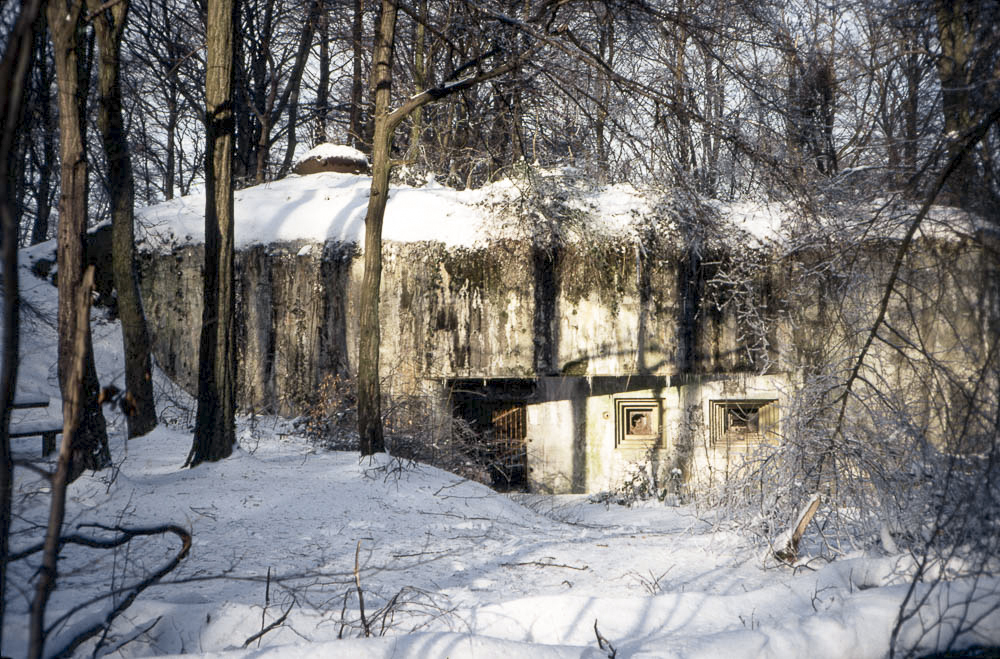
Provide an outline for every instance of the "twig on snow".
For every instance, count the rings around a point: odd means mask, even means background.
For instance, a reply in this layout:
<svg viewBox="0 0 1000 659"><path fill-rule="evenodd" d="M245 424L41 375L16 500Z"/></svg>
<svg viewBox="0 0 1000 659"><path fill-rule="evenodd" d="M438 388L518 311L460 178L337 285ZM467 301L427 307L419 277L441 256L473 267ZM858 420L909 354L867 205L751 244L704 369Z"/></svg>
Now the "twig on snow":
<svg viewBox="0 0 1000 659"><path fill-rule="evenodd" d="M617 651L611 643L600 632L598 628L598 622L595 618L594 628L595 634L599 645L599 649L606 652L608 659L616 659Z"/></svg>
<svg viewBox="0 0 1000 659"><path fill-rule="evenodd" d="M248 638L244 643L242 647L247 648L252 642L256 640L259 648L260 640L263 636L284 623L294 606L295 602L293 600L280 617L265 627L262 628L261 631Z"/></svg>
<svg viewBox="0 0 1000 659"><path fill-rule="evenodd" d="M365 613L363 592L360 581L359 560L359 555L361 543L359 539L356 549L354 572L356 590L358 595L359 601L360 618L364 630L364 634L366 638L371 636L371 629Z"/></svg>
<svg viewBox="0 0 1000 659"><path fill-rule="evenodd" d="M589 569L589 565L578 566L548 562L536 561L525 561L527 562L507 563L501 563L500 566L509 568L523 566L552 567L584 571Z"/></svg>

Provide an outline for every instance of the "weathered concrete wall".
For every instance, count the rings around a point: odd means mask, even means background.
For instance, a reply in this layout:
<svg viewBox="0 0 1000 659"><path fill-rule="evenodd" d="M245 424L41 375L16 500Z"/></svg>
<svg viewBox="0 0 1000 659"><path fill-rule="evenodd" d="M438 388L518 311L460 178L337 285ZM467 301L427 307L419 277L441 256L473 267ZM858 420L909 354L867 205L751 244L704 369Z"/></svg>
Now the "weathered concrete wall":
<svg viewBox="0 0 1000 659"><path fill-rule="evenodd" d="M381 294L382 369L399 387L423 378L490 377L530 377L560 375L674 374L680 372L729 372L748 369L745 354L731 346L736 340L735 322L692 296L683 281L684 257L675 254L641 255L632 243L594 243L569 249L539 250L517 243L497 243L487 249L447 249L439 243L386 244ZM353 245L291 243L254 247L237 253L237 288L240 407L299 414L326 373L353 373L357 342L357 308L363 264ZM202 303L201 280L203 247L187 246L168 254L143 254L140 261L141 281L158 363L190 392L196 390L198 341Z"/></svg>
<svg viewBox="0 0 1000 659"><path fill-rule="evenodd" d="M346 310L355 250L351 246L286 245L260 246L237 253L237 298L238 398L241 408L292 414L298 412L326 373L345 373L349 370L348 339L352 317ZM193 394L197 390L199 341L202 313L202 273L204 254L202 246L186 246L168 254L145 253L139 259L142 292L157 362L176 382Z"/></svg>
<svg viewBox="0 0 1000 659"><path fill-rule="evenodd" d="M897 243L873 244L845 263L818 252L789 254L756 270L754 286L721 291L730 301L719 309L711 279L727 255L598 239L586 244L541 251L521 243L497 243L486 249L448 249L437 243L386 244L381 297L382 372L393 390L415 392L462 378L512 378L535 382L535 394L527 401L529 482L535 490L557 492L604 490L620 479L628 463L646 459L630 448L614 448L615 398L622 396L657 399L662 413L662 444L650 456L663 480L671 469L725 474L725 456L711 449L705 429L710 399L765 397L784 406L807 370L845 377L875 318ZM363 264L354 245L293 243L249 248L236 255L240 407L291 415L302 413L325 375L354 373L357 345L357 309ZM870 348L862 377L883 387L879 395L897 397L929 431L945 437L949 411L962 403L955 384L986 362L999 331L997 254L958 240L917 242L902 267L883 330ZM142 288L159 365L185 388L195 392L201 307L202 247L185 247L168 254L143 254L141 261ZM946 364L952 380L931 377L931 360L937 369ZM749 328L745 312L751 307L764 324ZM764 344L769 364L759 361Z"/></svg>
<svg viewBox="0 0 1000 659"><path fill-rule="evenodd" d="M757 375L744 374L738 376L726 375L638 378L543 378L538 381L537 398L527 404L529 485L532 491L552 493L579 493L611 490L621 482L630 463L648 464L655 472L657 484L668 484L673 469L679 470L678 479L686 483L695 472L708 481L725 477L729 461L740 458L737 454L711 444L706 428L711 401L719 399L773 399L781 407L787 405L792 379L787 374ZM616 447L615 402L619 398L651 400L657 402L661 416L659 445L654 448ZM772 431L780 433L780 426Z"/></svg>

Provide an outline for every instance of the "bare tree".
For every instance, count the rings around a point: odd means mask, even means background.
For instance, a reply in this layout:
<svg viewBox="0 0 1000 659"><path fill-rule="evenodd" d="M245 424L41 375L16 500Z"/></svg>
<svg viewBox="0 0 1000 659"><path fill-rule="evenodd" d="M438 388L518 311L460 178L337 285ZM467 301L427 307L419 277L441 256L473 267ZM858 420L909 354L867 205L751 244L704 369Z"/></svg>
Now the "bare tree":
<svg viewBox="0 0 1000 659"><path fill-rule="evenodd" d="M187 194L194 179L200 175L204 155L203 90L204 63L201 48L203 29L197 19L199 12L188 2L161 3L150 0L131 0L128 24L123 38L125 51L134 65L123 79L125 100L133 123L130 130L135 146L132 156L143 186L136 192L148 203L173 198L176 193Z"/></svg>
<svg viewBox="0 0 1000 659"><path fill-rule="evenodd" d="M206 169L205 262L202 327L200 340L198 405L193 445L186 463L193 467L204 461L215 461L230 456L235 440L235 398L236 360L234 327L235 305L233 149L234 119L232 106L234 62L233 37L238 2L234 0L208 0L206 26L207 61L206 72L206 126L207 134Z"/></svg>
<svg viewBox="0 0 1000 659"><path fill-rule="evenodd" d="M394 109L390 107L392 88L392 70L398 8L397 0L382 0L376 33L371 86L375 92L375 110L372 149L372 184L365 221L366 226L364 251L365 267L361 293L360 308L358 375L358 419L361 455L370 455L384 450L379 371L380 332L378 319L379 293L382 263L382 225L389 192L389 178L394 134L397 127L418 108L510 72L531 52L527 50L518 57L503 59L498 51L490 51L461 65L442 84L430 87L410 97ZM482 62L495 56L501 61L487 70L481 69ZM540 22L546 15L543 9L533 20Z"/></svg>
<svg viewBox="0 0 1000 659"><path fill-rule="evenodd" d="M31 0L23 2L0 61L0 89L5 90L0 106L0 224L0 254L2 258L3 302L3 348L0 365L0 397L4 403L0 413L0 652L3 646L4 601L7 592L6 570L8 562L13 470L9 433L10 415L14 398L19 354L19 282L17 264L19 220L14 203L10 175L11 158L16 137L15 130L20 123L25 87L33 46L32 26L40 10L41 0Z"/></svg>
<svg viewBox="0 0 1000 659"><path fill-rule="evenodd" d="M14 185L15 197L21 219L22 243L26 235L32 245L48 239L49 223L53 201L53 183L57 181L56 139L57 131L54 121L51 91L53 76L44 11L39 13L34 24L33 51L31 65L26 79L22 114L16 139L16 160L12 165L11 174Z"/></svg>
<svg viewBox="0 0 1000 659"><path fill-rule="evenodd" d="M85 145L87 80L81 50L84 46L84 28L83 0L53 0L47 7L48 24L54 48L59 98L61 184L58 247L59 274L58 278L59 306L58 316L60 388L65 398L71 394L70 367L76 350L77 324L81 320L74 307L83 278L85 233L87 228L88 168ZM83 392L81 404L67 410L80 418L66 420L74 430L73 458L69 472L71 481L86 469L102 468L110 462L105 420L98 401L99 386L94 361L89 319L85 319L83 366Z"/></svg>
<svg viewBox="0 0 1000 659"><path fill-rule="evenodd" d="M122 326L126 387L126 417L129 437L141 436L156 427L156 413L153 394L149 336L135 274L134 199L134 181L123 116L120 80L121 43L130 7L129 0L123 0L110 7L104 7L99 0L87 0L96 32L100 54L98 77L98 90L100 102L98 121L102 136L106 158L108 188L111 201L112 223L112 261L118 312Z"/></svg>
<svg viewBox="0 0 1000 659"><path fill-rule="evenodd" d="M350 96L350 115L348 133L348 138L355 148L364 149L368 141L365 134L363 115L363 102L364 80L362 74L364 47L362 41L364 33L364 0L353 0L353 10L351 28L352 66L352 80Z"/></svg>

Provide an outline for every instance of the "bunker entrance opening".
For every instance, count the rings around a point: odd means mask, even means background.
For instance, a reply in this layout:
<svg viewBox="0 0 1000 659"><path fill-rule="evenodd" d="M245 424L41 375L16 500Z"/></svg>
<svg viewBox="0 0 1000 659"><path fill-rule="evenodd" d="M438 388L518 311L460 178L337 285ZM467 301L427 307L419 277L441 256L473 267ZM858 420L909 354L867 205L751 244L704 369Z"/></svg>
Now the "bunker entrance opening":
<svg viewBox="0 0 1000 659"><path fill-rule="evenodd" d="M526 490L527 483L526 404L535 396L535 381L528 379L503 379L456 380L451 382L452 411L455 418L464 421L472 431L469 448L479 464L484 466L489 474L492 486L499 491Z"/></svg>

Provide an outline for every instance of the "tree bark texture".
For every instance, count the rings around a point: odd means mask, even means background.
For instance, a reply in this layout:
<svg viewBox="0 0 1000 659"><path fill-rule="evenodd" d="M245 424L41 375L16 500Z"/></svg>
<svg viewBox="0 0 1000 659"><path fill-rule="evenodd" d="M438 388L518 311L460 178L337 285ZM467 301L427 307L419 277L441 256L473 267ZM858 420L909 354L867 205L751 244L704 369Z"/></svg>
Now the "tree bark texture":
<svg viewBox="0 0 1000 659"><path fill-rule="evenodd" d="M110 462L105 420L98 401L99 385L94 362L89 320L84 318L85 329L78 329L79 317L73 307L82 284L84 268L84 245L87 220L87 162L84 143L86 124L84 109L86 94L86 80L84 67L83 0L53 0L47 7L49 28L54 50L58 91L61 187L59 200L58 255L58 367L61 393L64 399L71 394L74 385L69 381L71 366L77 346L74 341L80 331L83 336L83 388L81 404L69 410L79 418L64 420L73 431L73 444L69 476L72 481L85 470L102 468Z"/></svg>
<svg viewBox="0 0 1000 659"><path fill-rule="evenodd" d="M397 8L393 0L383 0L379 24L376 33L373 66L373 79L375 94L375 120L372 147L372 184L365 222L364 269L360 306L358 375L358 417L361 455L369 455L384 451L379 374L379 358L380 336L378 313L382 263L381 236L383 219L389 190L390 156L392 137L389 108L391 97L392 61Z"/></svg>
<svg viewBox="0 0 1000 659"><path fill-rule="evenodd" d="M9 438L10 413L14 399L19 351L19 300L17 255L20 219L14 206L9 177L12 153L17 136L16 127L20 125L25 86L33 49L32 26L40 12L41 0L31 0L24 3L7 41L0 64L0 87L5 93L0 98L0 216L0 257L2 261L3 301L2 333L3 342L2 365L0 369L0 396L4 404L0 412L0 655L3 648L3 628L6 588L6 571L11 513L13 467Z"/></svg>
<svg viewBox="0 0 1000 659"><path fill-rule="evenodd" d="M318 27L320 51L319 56L319 70L316 97L316 126L311 146L328 141L327 128L329 109L330 50L329 45L329 13L324 0L321 3Z"/></svg>
<svg viewBox="0 0 1000 659"><path fill-rule="evenodd" d="M34 87L36 108L40 125L42 145L42 154L41 161L38 165L38 178L36 190L36 211L29 244L37 244L48 239L49 223L51 212L51 193L56 156L55 138L57 130L53 122L50 91L52 79L52 73L47 54L48 31L44 12L39 11L35 24L35 59L33 66L37 73L38 78Z"/></svg>
<svg viewBox="0 0 1000 659"><path fill-rule="evenodd" d="M199 355L199 388L194 441L188 462L192 467L204 461L214 461L230 456L235 440L235 391L236 359L233 322L235 317L233 153L234 120L232 102L234 64L233 47L236 0L208 0L206 26L206 174L205 263L202 325Z"/></svg>
<svg viewBox="0 0 1000 659"><path fill-rule="evenodd" d="M129 0L121 0L109 8L101 9L102 0L87 0L97 35L100 56L98 74L98 88L100 103L98 118L107 161L107 176L112 218L112 263L118 310L122 328L125 365L126 404L125 411L129 438L146 434L157 425L151 374L150 341L136 278L134 248L134 181L123 116L120 80L120 56L122 37L130 8Z"/></svg>
<svg viewBox="0 0 1000 659"><path fill-rule="evenodd" d="M362 58L364 50L362 42L363 34L363 19L364 11L363 0L354 0L354 8L352 26L353 67L348 136L348 142L354 147L363 151L366 151L362 107L363 99Z"/></svg>
<svg viewBox="0 0 1000 659"><path fill-rule="evenodd" d="M29 624L29 659L40 659L43 655L45 636L44 622L48 599L56 585L58 557L61 531L65 515L65 503L67 486L73 479L76 439L73 435L81 428L73 422L79 416L86 397L85 374L90 332L89 323L90 298L94 280L94 269L91 265L82 276L81 281L69 306L76 319L74 326L75 335L70 338L74 348L70 362L67 366L66 388L63 393L63 436L57 461L56 470L52 477L50 507L41 564L36 583Z"/></svg>
<svg viewBox="0 0 1000 659"><path fill-rule="evenodd" d="M938 73L941 86L941 97L945 136L948 141L948 156L953 157L962 151L963 143L962 135L974 122L970 105L970 91L973 83L970 58L976 45L973 30L975 23L975 3L969 3L965 0L937 0L935 8L937 23L937 35L941 49L938 65ZM969 205L977 176L972 153L962 156L954 176L947 185L952 197L949 201L965 207Z"/></svg>

